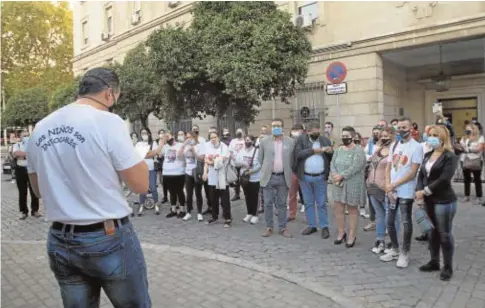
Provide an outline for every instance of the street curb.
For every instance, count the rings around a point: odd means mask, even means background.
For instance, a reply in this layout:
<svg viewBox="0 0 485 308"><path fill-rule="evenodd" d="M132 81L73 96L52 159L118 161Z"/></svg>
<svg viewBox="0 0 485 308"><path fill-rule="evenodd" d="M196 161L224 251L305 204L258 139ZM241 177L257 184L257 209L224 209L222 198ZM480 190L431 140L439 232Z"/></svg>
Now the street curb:
<svg viewBox="0 0 485 308"><path fill-rule="evenodd" d="M196 257L203 258L237 266L272 276L275 278L287 281L287 282L295 284L312 292L330 299L344 308L365 308L362 304L356 302L332 290L326 288L316 283L306 281L302 278L297 277L286 272L278 270L274 270L251 262L234 258L211 252L203 251L187 247L180 246L158 245L146 243L142 243L142 248L147 249L154 250L158 252L173 252ZM3 240L2 243L7 244L45 244L45 241L15 241Z"/></svg>

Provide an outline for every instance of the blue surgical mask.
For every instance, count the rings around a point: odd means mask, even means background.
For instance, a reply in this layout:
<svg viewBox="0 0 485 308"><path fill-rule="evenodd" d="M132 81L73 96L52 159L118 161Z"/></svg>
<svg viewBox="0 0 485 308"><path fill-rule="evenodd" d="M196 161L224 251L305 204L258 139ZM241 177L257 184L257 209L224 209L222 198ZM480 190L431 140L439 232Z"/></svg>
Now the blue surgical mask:
<svg viewBox="0 0 485 308"><path fill-rule="evenodd" d="M438 137L430 136L432 137L428 137L427 142L430 147L434 149L436 149L441 146L441 142Z"/></svg>
<svg viewBox="0 0 485 308"><path fill-rule="evenodd" d="M428 139L427 133L423 133L423 140L425 143Z"/></svg>
<svg viewBox="0 0 485 308"><path fill-rule="evenodd" d="M26 142L27 144L29 140L29 136L24 136L22 139L22 141L25 145Z"/></svg>
<svg viewBox="0 0 485 308"><path fill-rule="evenodd" d="M273 127L272 130L273 135L276 136L280 136L284 133L283 132L281 127Z"/></svg>

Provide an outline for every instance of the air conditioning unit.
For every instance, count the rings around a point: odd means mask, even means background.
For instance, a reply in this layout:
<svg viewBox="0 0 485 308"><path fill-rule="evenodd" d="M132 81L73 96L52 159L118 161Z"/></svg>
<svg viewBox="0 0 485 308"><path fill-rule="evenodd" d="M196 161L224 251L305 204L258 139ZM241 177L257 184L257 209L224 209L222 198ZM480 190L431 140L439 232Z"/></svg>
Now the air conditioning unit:
<svg viewBox="0 0 485 308"><path fill-rule="evenodd" d="M303 27L304 23L304 17L303 15L299 15L295 17L294 23L296 27Z"/></svg>
<svg viewBox="0 0 485 308"><path fill-rule="evenodd" d="M141 13L137 12L133 14L132 13L131 19L131 23L132 25L136 25L140 22L141 18L140 14Z"/></svg>
<svg viewBox="0 0 485 308"><path fill-rule="evenodd" d="M101 36L101 40L104 41L110 40L109 39L110 35L109 34L106 30L105 32L102 32Z"/></svg>

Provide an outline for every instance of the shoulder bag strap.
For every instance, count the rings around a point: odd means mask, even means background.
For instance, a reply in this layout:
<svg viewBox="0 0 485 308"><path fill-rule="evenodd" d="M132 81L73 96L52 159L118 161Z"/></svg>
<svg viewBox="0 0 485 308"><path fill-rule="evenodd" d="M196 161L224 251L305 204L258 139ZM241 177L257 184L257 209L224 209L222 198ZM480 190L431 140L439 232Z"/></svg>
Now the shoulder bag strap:
<svg viewBox="0 0 485 308"><path fill-rule="evenodd" d="M250 169L254 166L253 165L255 154L257 150L257 148L255 148L253 154L249 165L249 169Z"/></svg>

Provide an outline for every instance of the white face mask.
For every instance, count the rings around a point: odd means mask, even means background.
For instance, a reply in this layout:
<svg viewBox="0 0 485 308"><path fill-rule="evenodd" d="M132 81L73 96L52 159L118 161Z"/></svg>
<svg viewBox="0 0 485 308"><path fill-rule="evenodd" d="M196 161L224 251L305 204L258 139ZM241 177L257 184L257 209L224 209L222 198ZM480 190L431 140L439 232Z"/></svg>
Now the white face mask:
<svg viewBox="0 0 485 308"><path fill-rule="evenodd" d="M178 142L184 142L185 141L185 137L183 136L178 136L177 138Z"/></svg>
<svg viewBox="0 0 485 308"><path fill-rule="evenodd" d="M142 135L141 137L143 141L148 141L148 135Z"/></svg>
<svg viewBox="0 0 485 308"><path fill-rule="evenodd" d="M293 132L292 133L293 137L299 137L300 136L300 132L299 131L295 131Z"/></svg>

